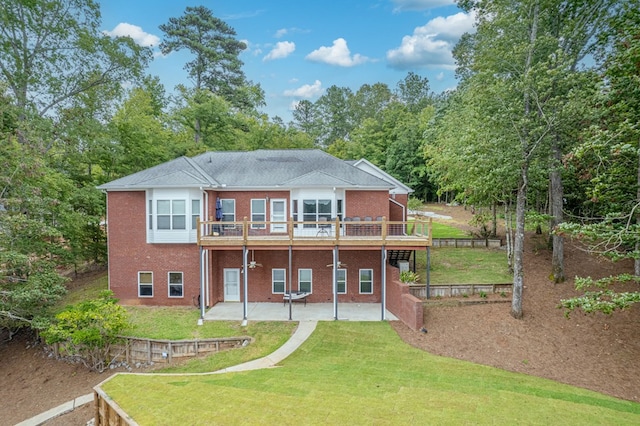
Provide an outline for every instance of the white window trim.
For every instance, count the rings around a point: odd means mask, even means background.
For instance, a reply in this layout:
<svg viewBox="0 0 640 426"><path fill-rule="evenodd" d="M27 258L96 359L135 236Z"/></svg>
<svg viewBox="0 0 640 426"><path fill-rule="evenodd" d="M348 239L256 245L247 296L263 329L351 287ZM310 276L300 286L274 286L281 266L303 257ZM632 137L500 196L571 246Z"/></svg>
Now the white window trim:
<svg viewBox="0 0 640 426"><path fill-rule="evenodd" d="M298 271L298 291L302 291L300 289L300 276L302 271L309 271L310 273L309 289L309 293L312 294L313 292L313 270L310 268L299 268Z"/></svg>
<svg viewBox="0 0 640 426"><path fill-rule="evenodd" d="M232 202L233 206L233 220L229 221L230 222L236 222L237 218L236 217L236 200L234 199L222 199L220 200L223 205L225 201L230 202L228 201ZM224 224L224 215L223 218L221 220ZM231 213L226 213L226 215L229 215ZM234 225L230 225L228 226L232 226Z"/></svg>
<svg viewBox="0 0 640 426"><path fill-rule="evenodd" d="M287 281L287 276L286 269L284 268L273 268L272 271L272 294L285 294L287 289L287 284L286 279ZM275 291L275 281L276 283L275 276L275 272L278 271L282 271L284 274L283 286L283 290L284 291L280 292Z"/></svg>
<svg viewBox="0 0 640 426"><path fill-rule="evenodd" d="M161 232L187 232L191 227L191 213L190 215L191 206L187 203L191 200L184 198L159 198L155 200L155 230ZM158 226L158 216L169 216L169 228L164 228L160 229ZM169 203L169 214L159 214L158 202L165 201ZM174 203L180 201L184 203L184 214L178 214L174 213ZM184 228L174 228L174 217L184 217Z"/></svg>
<svg viewBox="0 0 640 426"><path fill-rule="evenodd" d="M338 289L337 293L340 294L347 294L347 270L343 268L337 270L338 272L343 271L344 273L344 292L340 292L338 288L337 291ZM338 282L336 284L337 287L339 280L338 278Z"/></svg>
<svg viewBox="0 0 640 426"><path fill-rule="evenodd" d="M167 292L168 298L184 298L184 272L180 271L169 271L167 274ZM172 285L179 285L177 284L172 284L170 278L171 274L180 274L182 278L180 285L182 289L181 295L179 296L173 296L171 295L171 291L170 289Z"/></svg>
<svg viewBox="0 0 640 426"><path fill-rule="evenodd" d="M138 284L137 293L139 298L153 298L154 296L154 281L153 272L151 271L138 271L137 275L138 277L137 282L138 280ZM146 286L150 285L151 287L151 295L141 295L140 288L141 284ZM141 283L140 280L140 274L147 274L145 273L151 274L151 283Z"/></svg>
<svg viewBox="0 0 640 426"><path fill-rule="evenodd" d="M373 294L374 292L374 278L373 269L369 268L364 268L359 270L359 278L358 276L359 284L359 294ZM362 276L362 271L371 271L371 291L369 292L363 292L362 289L362 283L363 285Z"/></svg>
<svg viewBox="0 0 640 426"><path fill-rule="evenodd" d="M254 214L259 214L263 215L263 220L261 221L256 221L259 222L266 222L267 220L267 206L266 199L251 199L250 201L251 213L251 222L255 222L253 218ZM263 211L262 213L254 213L254 209L253 206L254 201L262 201ZM257 224L259 225L252 224L251 227L253 229L264 229L266 228L266 224Z"/></svg>

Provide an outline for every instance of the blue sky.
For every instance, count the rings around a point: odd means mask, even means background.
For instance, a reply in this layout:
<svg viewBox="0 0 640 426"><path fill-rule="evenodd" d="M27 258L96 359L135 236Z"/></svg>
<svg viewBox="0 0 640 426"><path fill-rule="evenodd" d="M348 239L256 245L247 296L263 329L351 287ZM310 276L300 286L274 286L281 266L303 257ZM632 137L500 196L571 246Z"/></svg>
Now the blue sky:
<svg viewBox="0 0 640 426"><path fill-rule="evenodd" d="M362 84L386 83L391 89L411 71L428 78L433 91L437 93L456 87L451 49L463 33L473 31L473 17L464 13L453 4L453 0L274 0L202 0L198 2L171 0L101 0L104 31L109 34L131 36L137 43L154 48L155 57L147 72L159 76L169 93L178 84L192 85L182 67L191 58L185 51L162 56L157 47L163 35L158 27L170 18L182 16L186 6L205 6L236 30L237 38L249 46L240 56L246 77L263 88L267 106L261 109L271 117L278 115L287 122L291 120L291 110L297 101L304 99L314 102L332 85L351 88L355 92Z"/></svg>

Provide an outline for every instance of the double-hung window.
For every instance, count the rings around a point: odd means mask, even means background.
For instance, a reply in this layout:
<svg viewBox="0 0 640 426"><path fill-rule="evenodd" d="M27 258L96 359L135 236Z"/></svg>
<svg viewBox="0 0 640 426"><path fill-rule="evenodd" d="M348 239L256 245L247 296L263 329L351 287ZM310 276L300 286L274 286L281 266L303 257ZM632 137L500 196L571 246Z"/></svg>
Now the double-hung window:
<svg viewBox="0 0 640 426"><path fill-rule="evenodd" d="M359 292L362 294L373 294L373 269L360 269L359 274Z"/></svg>
<svg viewBox="0 0 640 426"><path fill-rule="evenodd" d="M157 230L186 230L186 200L157 200Z"/></svg>
<svg viewBox="0 0 640 426"><path fill-rule="evenodd" d="M251 222L266 222L266 199L251 199ZM264 223L260 223L256 224L252 223L251 228L256 229L264 229L266 225Z"/></svg>
<svg viewBox="0 0 640 426"><path fill-rule="evenodd" d="M345 269L338 269L337 272L337 293L340 294L346 294L347 292L347 270Z"/></svg>
<svg viewBox="0 0 640 426"><path fill-rule="evenodd" d="M153 272L138 272L138 297L153 297Z"/></svg>
<svg viewBox="0 0 640 426"><path fill-rule="evenodd" d="M184 296L183 289L183 272L169 272L168 277L168 293L169 297L173 297L180 298Z"/></svg>
<svg viewBox="0 0 640 426"><path fill-rule="evenodd" d="M298 291L303 292L312 293L312 269L298 269Z"/></svg>
<svg viewBox="0 0 640 426"><path fill-rule="evenodd" d="M197 221L200 216L200 200L198 199L192 199L191 202L191 229L193 230L197 229Z"/></svg>
<svg viewBox="0 0 640 426"><path fill-rule="evenodd" d="M236 220L235 203L235 199L221 199L222 213L222 217L221 222L235 222Z"/></svg>
<svg viewBox="0 0 640 426"><path fill-rule="evenodd" d="M284 294L286 290L286 269L272 269L272 294Z"/></svg>

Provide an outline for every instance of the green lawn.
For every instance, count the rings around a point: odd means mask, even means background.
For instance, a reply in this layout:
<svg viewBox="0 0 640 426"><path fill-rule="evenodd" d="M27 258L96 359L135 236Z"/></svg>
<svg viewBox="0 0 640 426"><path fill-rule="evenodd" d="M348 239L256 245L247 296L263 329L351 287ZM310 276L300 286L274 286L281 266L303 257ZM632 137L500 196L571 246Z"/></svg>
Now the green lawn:
<svg viewBox="0 0 640 426"><path fill-rule="evenodd" d="M600 424L631 425L640 424L640 404L620 400L593 392L547 380L429 354L405 344L386 322L321 322L312 336L292 355L281 363L282 367L248 372L200 376L119 375L103 385L103 389L140 425L271 424L557 424L569 425Z"/></svg>
<svg viewBox="0 0 640 426"><path fill-rule="evenodd" d="M250 336L254 338L254 342L246 347L222 352L214 356L195 358L180 364L163 369L158 372L204 372L213 371L262 357L271 353L281 346L288 340L298 324L294 322L250 322L244 327L237 321L205 321L202 326L196 325L199 317L199 310L192 308L168 307L127 307L131 320L134 325L126 334L131 336L156 339L182 340L186 339L240 336Z"/></svg>
<svg viewBox="0 0 640 426"><path fill-rule="evenodd" d="M430 278L432 284L484 284L507 283L513 280L512 274L508 272L506 254L503 250L493 249L463 248L432 248L431 253L431 267Z"/></svg>
<svg viewBox="0 0 640 426"><path fill-rule="evenodd" d="M470 238L469 233L459 228L445 224L437 222L432 222L432 238Z"/></svg>
<svg viewBox="0 0 640 426"><path fill-rule="evenodd" d="M63 297L55 306L55 311L59 311L65 308L66 306L71 305L88 300L96 299L101 291L108 289L108 275L105 273L88 283L71 289Z"/></svg>

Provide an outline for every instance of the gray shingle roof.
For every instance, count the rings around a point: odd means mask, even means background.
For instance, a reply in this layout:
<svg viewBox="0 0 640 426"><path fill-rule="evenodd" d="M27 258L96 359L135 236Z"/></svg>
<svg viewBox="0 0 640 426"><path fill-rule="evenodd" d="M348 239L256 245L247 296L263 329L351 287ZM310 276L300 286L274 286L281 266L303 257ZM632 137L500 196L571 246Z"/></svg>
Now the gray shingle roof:
<svg viewBox="0 0 640 426"><path fill-rule="evenodd" d="M182 157L102 185L98 189L111 190L142 189L164 187L224 187L228 189L279 188L283 189L316 186L332 186L344 188L354 187L376 189L388 189L392 187L390 183L361 170L346 162L317 149L299 149L295 150L261 150L241 152L207 152L192 158Z"/></svg>

